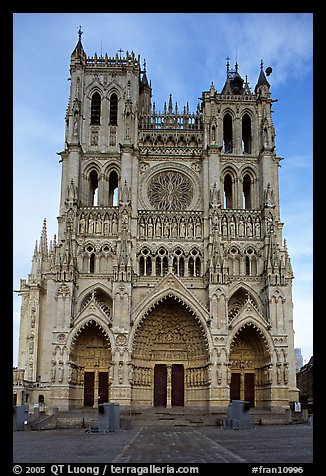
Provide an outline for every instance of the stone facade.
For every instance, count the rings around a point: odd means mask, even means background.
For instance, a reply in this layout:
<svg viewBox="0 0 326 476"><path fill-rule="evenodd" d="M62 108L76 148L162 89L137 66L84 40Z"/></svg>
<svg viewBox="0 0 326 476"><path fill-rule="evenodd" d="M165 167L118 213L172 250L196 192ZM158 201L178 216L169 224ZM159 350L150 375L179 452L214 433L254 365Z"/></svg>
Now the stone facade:
<svg viewBox="0 0 326 476"><path fill-rule="evenodd" d="M152 91L139 56L127 52L125 57L87 57L79 33L79 40L71 56L71 89L66 115L65 147L61 154L62 172L61 195L57 235L48 245L46 221L33 256L31 272L26 280L21 280L20 293L22 297L19 358L18 368L14 372L14 390L19 404L29 393L30 403L42 400L63 410L75 407L94 406L103 401L119 402L124 407L182 406L212 409L226 407L231 399L245 399L258 408L288 408L290 402L298 400L293 342L292 270L280 219L278 172L279 158L275 150L275 133L271 115L272 98L262 63L255 91L239 75L237 63L233 70L227 62L226 81L219 94L213 84L203 93L196 112L190 114L188 104L182 110L172 104L172 95L161 114L151 101Z"/></svg>

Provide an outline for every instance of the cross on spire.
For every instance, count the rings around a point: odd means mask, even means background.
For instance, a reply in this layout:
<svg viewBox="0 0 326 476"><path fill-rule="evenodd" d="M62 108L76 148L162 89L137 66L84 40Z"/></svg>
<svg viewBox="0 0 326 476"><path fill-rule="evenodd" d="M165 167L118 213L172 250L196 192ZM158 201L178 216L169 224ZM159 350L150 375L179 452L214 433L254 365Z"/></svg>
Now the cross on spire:
<svg viewBox="0 0 326 476"><path fill-rule="evenodd" d="M119 55L119 59L121 59L121 54L124 50L121 49L121 47L118 51Z"/></svg>
<svg viewBox="0 0 326 476"><path fill-rule="evenodd" d="M226 61L227 61L226 65L227 71L227 77L229 73L229 69L230 63L229 64L230 61L230 57L228 57L230 56L226 57Z"/></svg>
<svg viewBox="0 0 326 476"><path fill-rule="evenodd" d="M81 28L82 28L80 24L78 31L79 40L81 40L81 39L83 32Z"/></svg>

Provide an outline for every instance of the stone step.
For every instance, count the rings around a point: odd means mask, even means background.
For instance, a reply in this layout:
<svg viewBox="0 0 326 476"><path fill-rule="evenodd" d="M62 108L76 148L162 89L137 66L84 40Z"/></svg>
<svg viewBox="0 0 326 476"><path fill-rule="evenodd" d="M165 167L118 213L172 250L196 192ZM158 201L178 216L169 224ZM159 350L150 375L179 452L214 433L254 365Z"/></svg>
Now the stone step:
<svg viewBox="0 0 326 476"><path fill-rule="evenodd" d="M184 407L174 407L170 408L160 407L151 407L143 409L132 409L130 410L121 408L120 414L121 428L160 426L221 426L223 421L227 416L225 411L210 412L204 409ZM69 411L58 412L55 420L55 428L87 428L93 420L98 420L99 416L98 408L85 408L73 409ZM253 424L284 424L292 422L289 414L284 411L275 411L256 409L251 409L250 412L251 419ZM39 429L43 429L43 425L39 425ZM54 424L53 419L50 424Z"/></svg>

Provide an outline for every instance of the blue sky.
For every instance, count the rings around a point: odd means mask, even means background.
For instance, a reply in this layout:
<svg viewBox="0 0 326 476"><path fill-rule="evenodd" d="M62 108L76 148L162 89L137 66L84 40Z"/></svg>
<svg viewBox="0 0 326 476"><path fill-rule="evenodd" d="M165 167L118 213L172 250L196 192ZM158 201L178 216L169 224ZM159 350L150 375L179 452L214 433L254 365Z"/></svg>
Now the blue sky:
<svg viewBox="0 0 326 476"><path fill-rule="evenodd" d="M43 219L47 219L48 241L56 234L60 191L61 167L57 153L64 149L65 115L69 94L69 68L70 56L78 40L77 29L82 24L83 35L82 42L87 55L100 54L114 56L119 49L141 55L141 61L146 60L148 79L152 81L153 97L157 110L162 111L170 93L180 109L188 102L190 111L195 111L201 93L213 83L217 91L221 91L226 77L226 57L230 57L231 67L238 61L240 74L243 78L247 75L252 91L257 81L262 58L265 67L270 66L274 69L269 79L273 99L279 99L273 106L273 120L276 131L276 154L284 159L279 170L280 185L281 220L284 224L283 235L287 243L295 278L293 284L295 347L300 347L305 361L313 355L312 246L313 168L312 142L313 48L313 15L309 13L19 13L13 15L13 58L14 92L13 115L14 149L13 172L13 289L19 289L19 280L27 278L30 271L35 242L40 237ZM20 306L21 298L14 292L13 303L13 364L17 366Z"/></svg>

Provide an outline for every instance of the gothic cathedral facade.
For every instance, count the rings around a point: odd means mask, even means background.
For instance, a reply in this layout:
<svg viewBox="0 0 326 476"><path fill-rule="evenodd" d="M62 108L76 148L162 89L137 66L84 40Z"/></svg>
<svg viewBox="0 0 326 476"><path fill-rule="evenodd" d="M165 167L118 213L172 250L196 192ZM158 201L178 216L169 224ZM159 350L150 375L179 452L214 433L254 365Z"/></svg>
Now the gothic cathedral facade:
<svg viewBox="0 0 326 476"><path fill-rule="evenodd" d="M95 407L102 402L117 402L126 408L186 406L211 410L226 408L231 399L245 399L254 407L264 409L289 408L290 402L298 400L295 371L292 290L293 275L280 219L278 168L280 159L275 152L275 133L271 115L272 98L262 62L254 92L240 75L237 63L234 69L227 63L225 84L219 93L213 84L203 93L195 113L189 112L188 104L181 110L169 100L162 113L156 110L145 69L133 52L123 56L86 56L79 31L79 40L70 58L71 89L66 115L65 147L61 153L62 177L57 236L48 244L45 220L40 241L36 244L29 279L22 279L19 292L22 297L18 368L14 370L14 389L19 403L43 401L62 410L86 406Z"/></svg>

